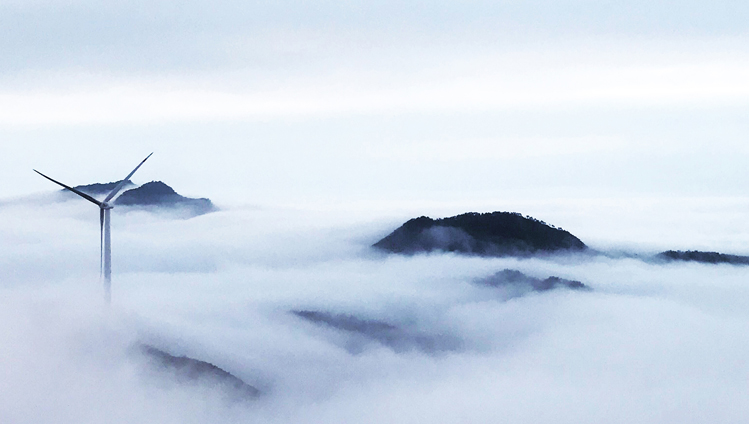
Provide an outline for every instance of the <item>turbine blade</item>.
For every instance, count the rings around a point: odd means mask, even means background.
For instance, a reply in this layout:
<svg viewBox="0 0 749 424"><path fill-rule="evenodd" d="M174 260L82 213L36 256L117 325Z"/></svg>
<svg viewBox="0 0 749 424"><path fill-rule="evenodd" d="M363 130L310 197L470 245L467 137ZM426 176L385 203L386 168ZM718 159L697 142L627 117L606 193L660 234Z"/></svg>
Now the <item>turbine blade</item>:
<svg viewBox="0 0 749 424"><path fill-rule="evenodd" d="M35 172L47 179L67 189L89 201L96 204L100 207L102 207L102 203L94 198L76 189L64 184L49 177L34 169Z"/></svg>
<svg viewBox="0 0 749 424"><path fill-rule="evenodd" d="M103 242L104 244L104 216L105 212L104 208L100 208L100 278L103 274L103 255L104 247Z"/></svg>
<svg viewBox="0 0 749 424"><path fill-rule="evenodd" d="M105 203L110 201L124 186L130 178L140 167L153 153L152 152L132 171L110 192L104 200Z"/></svg>

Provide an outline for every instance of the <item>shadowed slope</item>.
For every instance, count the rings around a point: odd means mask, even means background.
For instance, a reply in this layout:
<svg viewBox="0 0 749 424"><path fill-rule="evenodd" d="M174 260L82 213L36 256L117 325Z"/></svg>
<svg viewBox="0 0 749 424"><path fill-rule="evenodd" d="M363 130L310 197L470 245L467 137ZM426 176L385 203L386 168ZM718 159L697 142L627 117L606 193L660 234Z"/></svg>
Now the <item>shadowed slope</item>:
<svg viewBox="0 0 749 424"><path fill-rule="evenodd" d="M517 288L540 292L551 290L557 288L566 288L576 290L590 290L588 287L579 281L569 280L554 276L551 276L545 279L541 279L529 276L517 270L505 269L487 277L476 281L481 284L493 287L510 286Z"/></svg>
<svg viewBox="0 0 749 424"><path fill-rule="evenodd" d="M381 320L364 319L351 315L305 310L290 311L297 316L313 323L344 331L353 337L347 343L348 351L358 352L362 350L362 342L368 340L375 341L397 352L403 352L413 350L417 350L428 353L434 353L457 350L460 346L460 341L453 337L442 335L435 335L404 329Z"/></svg>
<svg viewBox="0 0 749 424"><path fill-rule="evenodd" d="M206 198L190 198L182 196L177 193L168 185L160 181L154 181L145 184L137 188L131 189L126 191L115 200L115 205L128 206L152 206L175 207L181 207L189 209L195 215L199 215L214 211L216 209L210 200Z"/></svg>
<svg viewBox="0 0 749 424"><path fill-rule="evenodd" d="M258 389L245 383L245 382L213 364L184 356L175 356L149 345L141 345L140 349L158 368L173 372L178 378L184 382L201 382L213 385L217 385L233 398L242 399L254 398L262 394Z"/></svg>
<svg viewBox="0 0 749 424"><path fill-rule="evenodd" d="M438 250L488 256L525 255L541 252L550 252L564 250L581 251L587 248L584 243L567 231L549 225L541 221L515 213L506 212L480 213L468 213L448 218L432 219L424 216L410 220L381 240L372 246L391 252L409 254Z"/></svg>
<svg viewBox="0 0 749 424"><path fill-rule="evenodd" d="M93 196L100 195L105 195L110 193L121 181L121 180L113 182L105 183L97 183L85 185L81 185L72 187L80 191ZM125 184L124 188L130 187L135 185L129 180ZM67 189L63 189L63 191L68 191Z"/></svg>
<svg viewBox="0 0 749 424"><path fill-rule="evenodd" d="M724 254L716 252L692 251L678 251L670 250L656 254L656 259L668 261L689 261L714 264L724 263L736 265L749 265L749 256L744 256Z"/></svg>

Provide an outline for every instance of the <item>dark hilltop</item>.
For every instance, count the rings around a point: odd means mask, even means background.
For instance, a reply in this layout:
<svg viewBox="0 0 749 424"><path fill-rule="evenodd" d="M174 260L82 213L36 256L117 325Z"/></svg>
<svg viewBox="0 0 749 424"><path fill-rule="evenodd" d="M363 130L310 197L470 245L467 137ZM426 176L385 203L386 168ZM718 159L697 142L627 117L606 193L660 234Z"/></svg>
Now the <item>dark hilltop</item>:
<svg viewBox="0 0 749 424"><path fill-rule="evenodd" d="M258 397L262 393L258 389L246 383L241 379L222 369L210 363L185 356L175 356L149 345L142 344L138 346L141 353L151 360L153 366L158 369L173 374L182 383L202 383L223 389L225 394L231 399L240 400L246 400Z"/></svg>
<svg viewBox="0 0 749 424"><path fill-rule="evenodd" d="M661 261L688 261L713 264L722 264L722 263L734 265L749 265L749 256L744 256L725 254L716 252L692 251L679 251L670 250L659 253L655 258Z"/></svg>
<svg viewBox="0 0 749 424"><path fill-rule="evenodd" d="M215 210L215 207L208 198L190 198L182 196L177 193L170 187L166 184L160 181L152 181L139 187L128 190L121 194L114 202L115 205L134 206L154 206L183 207L189 209L196 215L204 214Z"/></svg>
<svg viewBox="0 0 749 424"><path fill-rule="evenodd" d="M298 317L317 325L326 327L340 331L346 335L345 348L352 353L361 353L370 342L375 342L388 348L398 353L416 350L429 354L436 354L460 349L461 343L459 339L445 334L429 334L415 329L405 328L380 320L363 318L346 314L334 314L322 311L302 310L294 310L290 312Z"/></svg>
<svg viewBox="0 0 749 424"><path fill-rule="evenodd" d="M81 185L72 187L84 193L94 196L101 195L105 195L112 191L122 180L106 183L97 183L85 185ZM129 180L127 180L123 188L131 187L135 185ZM66 188L61 191L68 191Z"/></svg>
<svg viewBox="0 0 749 424"><path fill-rule="evenodd" d="M122 206L153 207L180 208L188 211L191 216L197 216L217 210L209 198L190 198L180 195L172 188L166 184L160 181L152 181L139 187L127 189L114 199L113 205ZM105 183L98 183L86 185L81 185L73 188L90 195L96 196L108 194L120 181ZM132 182L127 181L124 187L126 188L135 186Z"/></svg>
<svg viewBox="0 0 749 424"><path fill-rule="evenodd" d="M579 281L566 279L555 276L542 279L529 276L517 270L505 269L487 277L475 281L479 284L490 287L507 289L517 296L532 292L544 292L555 289L562 288L588 291L592 289Z"/></svg>
<svg viewBox="0 0 749 424"><path fill-rule="evenodd" d="M410 220L384 238L372 246L393 253L412 254L437 250L484 256L523 256L540 253L547 253L561 251L583 251L588 247L579 239L565 230L549 225L542 221L513 212L493 212L491 213L467 213L449 218L435 219L424 216Z"/></svg>

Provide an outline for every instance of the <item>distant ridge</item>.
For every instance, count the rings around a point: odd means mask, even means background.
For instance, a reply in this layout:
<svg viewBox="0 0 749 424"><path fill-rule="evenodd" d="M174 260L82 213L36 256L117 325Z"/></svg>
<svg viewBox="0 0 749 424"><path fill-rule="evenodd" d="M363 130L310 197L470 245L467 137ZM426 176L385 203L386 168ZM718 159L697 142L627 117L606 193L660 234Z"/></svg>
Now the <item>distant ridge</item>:
<svg viewBox="0 0 749 424"><path fill-rule="evenodd" d="M141 186L126 191L114 201L115 205L132 206L155 206L180 207L189 209L195 215L199 215L211 212L217 210L209 198L189 198L178 194L168 185L160 181L152 181Z"/></svg>
<svg viewBox="0 0 749 424"><path fill-rule="evenodd" d="M142 353L152 360L154 364L159 368L173 372L178 378L186 382L200 381L221 389L232 398L241 399L252 399L261 395L260 390L246 383L241 379L222 369L208 362L184 356L175 356L149 345L139 345Z"/></svg>
<svg viewBox="0 0 749 424"><path fill-rule="evenodd" d="M459 339L445 334L429 334L413 329L406 329L381 320L368 319L346 314L335 314L323 311L303 310L294 310L290 313L315 324L329 327L346 333L352 337L348 344L349 350L356 352L361 348L360 344L366 341L374 341L389 348L398 353L416 350L431 354L437 354L441 352L454 351L461 348L461 343Z"/></svg>
<svg viewBox="0 0 749 424"><path fill-rule="evenodd" d="M566 231L531 217L525 217L518 213L509 212L476 213L472 212L447 218L435 219L424 216L410 220L384 238L372 246L392 253L411 254L436 250L486 256L525 255L544 252L566 251L583 251L588 247L578 238Z"/></svg>
<svg viewBox="0 0 749 424"><path fill-rule="evenodd" d="M201 215L218 210L209 198L191 198L180 195L171 187L160 181L152 181L141 186L126 190L111 203L120 206L162 207L183 209L189 212L190 216ZM122 180L106 183L97 183L75 186L74 188L92 196L104 196L113 190ZM129 179L123 188L136 186ZM62 192L71 192L63 188Z"/></svg>
<svg viewBox="0 0 749 424"><path fill-rule="evenodd" d="M122 180L106 183L97 183L85 185L81 185L73 187L78 190L90 195L102 195L107 194L113 190L117 184L119 184ZM130 187L135 185L129 180L125 184L124 188ZM61 191L70 192L66 188Z"/></svg>
<svg viewBox="0 0 749 424"><path fill-rule="evenodd" d="M560 288L565 288L575 290L582 290L586 291L591 290L589 287L577 280L570 280L554 276L542 279L529 276L517 270L509 269L505 269L487 277L475 281L482 285L492 287L503 287L511 289L521 295L526 292L543 292Z"/></svg>
<svg viewBox="0 0 749 424"><path fill-rule="evenodd" d="M736 265L749 265L749 256L744 256L725 254L716 252L692 251L679 251L669 250L659 253L656 257L657 259L669 261L689 261L714 264L724 263Z"/></svg>

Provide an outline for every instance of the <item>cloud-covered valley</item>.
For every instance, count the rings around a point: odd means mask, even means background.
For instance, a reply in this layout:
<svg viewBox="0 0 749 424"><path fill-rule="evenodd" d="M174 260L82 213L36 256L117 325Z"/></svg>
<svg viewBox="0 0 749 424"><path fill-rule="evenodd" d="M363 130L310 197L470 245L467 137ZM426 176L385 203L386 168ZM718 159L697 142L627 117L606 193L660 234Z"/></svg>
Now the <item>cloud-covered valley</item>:
<svg viewBox="0 0 749 424"><path fill-rule="evenodd" d="M191 219L120 206L113 211L113 302L105 308L98 276L99 232L95 207L57 194L4 201L0 208L2 251L0 294L0 421L12 423L101 422L207 423L212 422L398 422L509 422L522 423L739 422L749 411L745 390L749 369L749 291L746 267L687 263L658 264L616 255L561 255L538 258L489 258L440 253L405 256L384 254L369 247L395 228L391 221L362 215L265 207L230 207ZM185 355L215 364L263 392L257 399L237 401L211 383L182 381L152 366L136 347L144 343L178 356ZM538 280L553 276L583 282L591 291L560 288L518 296L479 282L503 269L514 269Z"/></svg>
<svg viewBox="0 0 749 424"><path fill-rule="evenodd" d="M631 0L627 2L533 1L193 1L0 0L0 135L3 156L0 191L0 424L76 423L664 423L744 422L748 416L749 298L749 262L747 114L749 110L749 3ZM446 218L470 212L515 211L565 229L591 248L578 253L491 257L493 242L460 230L431 227L415 248L393 255L371 246L413 217ZM167 181L201 209L136 208L116 202L112 215L112 304L107 308L100 278L100 228L95 207L30 172L35 168L71 184L119 179L149 152L156 152L136 178ZM734 262L714 265L681 260L697 257ZM476 256L435 251L445 247L468 250Z"/></svg>

